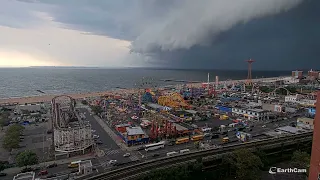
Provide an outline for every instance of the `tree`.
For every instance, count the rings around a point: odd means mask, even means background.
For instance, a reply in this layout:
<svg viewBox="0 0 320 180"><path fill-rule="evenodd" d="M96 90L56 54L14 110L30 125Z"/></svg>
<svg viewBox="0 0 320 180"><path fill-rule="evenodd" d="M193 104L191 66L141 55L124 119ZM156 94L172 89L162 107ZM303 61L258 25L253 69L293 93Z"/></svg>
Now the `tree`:
<svg viewBox="0 0 320 180"><path fill-rule="evenodd" d="M309 168L310 160L310 156L307 152L295 151L293 154L292 158L291 159L291 163L290 163L292 167L301 168L306 168L308 172Z"/></svg>
<svg viewBox="0 0 320 180"><path fill-rule="evenodd" d="M19 153L16 157L16 162L19 167L27 166L32 165L34 165L38 163L38 159L37 155L33 152L29 150L26 150L26 151Z"/></svg>
<svg viewBox="0 0 320 180"><path fill-rule="evenodd" d="M9 132L9 134L18 133L20 135L22 132L24 128L24 127L18 124L15 124L13 125L8 128L6 133L8 134Z"/></svg>
<svg viewBox="0 0 320 180"><path fill-rule="evenodd" d="M255 180L260 179L260 168L263 167L263 164L258 156L255 155L251 152L246 149L239 149L241 150L237 150L229 155L225 158L223 159L223 163L228 165L229 167L230 173L228 174L232 174L232 172L235 172L237 179L244 180Z"/></svg>
<svg viewBox="0 0 320 180"><path fill-rule="evenodd" d="M3 148L4 148L10 151L12 149L19 148L19 135L18 138L15 136L8 136L6 135L3 140Z"/></svg>
<svg viewBox="0 0 320 180"><path fill-rule="evenodd" d="M101 106L91 106L91 110L96 114L98 115L99 114L103 112L103 110Z"/></svg>
<svg viewBox="0 0 320 180"><path fill-rule="evenodd" d="M258 150L254 153L261 159L262 164L266 166L267 165L269 165L270 161L269 160L266 153L263 151L259 149L256 149ZM266 168L268 168L267 166Z"/></svg>
<svg viewBox="0 0 320 180"><path fill-rule="evenodd" d="M6 149L10 151L12 149L17 148L19 147L20 137L21 134L24 128L23 126L17 124L13 124L15 125L9 126L9 128L7 130L3 139L3 147Z"/></svg>
<svg viewBox="0 0 320 180"><path fill-rule="evenodd" d="M268 93L272 91L272 89L271 89L267 86L259 86L259 89L261 92Z"/></svg>
<svg viewBox="0 0 320 180"><path fill-rule="evenodd" d="M81 103L84 105L88 105L88 102L86 100L82 100Z"/></svg>

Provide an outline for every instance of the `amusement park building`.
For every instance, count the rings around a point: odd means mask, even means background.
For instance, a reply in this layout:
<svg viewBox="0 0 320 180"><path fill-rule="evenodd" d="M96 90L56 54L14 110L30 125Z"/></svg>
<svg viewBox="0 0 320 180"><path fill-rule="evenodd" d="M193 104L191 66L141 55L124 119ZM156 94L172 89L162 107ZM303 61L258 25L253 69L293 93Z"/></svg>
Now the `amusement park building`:
<svg viewBox="0 0 320 180"><path fill-rule="evenodd" d="M148 143L149 142L149 138L142 129L141 127L132 127L129 125L125 124L123 125L117 125L116 129L118 132L123 141L128 145L132 145L144 143Z"/></svg>
<svg viewBox="0 0 320 180"><path fill-rule="evenodd" d="M214 107L220 111L225 112L232 112L232 108L230 107L225 106L221 106L218 105Z"/></svg>
<svg viewBox="0 0 320 180"><path fill-rule="evenodd" d="M298 118L297 121L297 128L308 129L314 129L314 119L310 118L302 117L304 118Z"/></svg>

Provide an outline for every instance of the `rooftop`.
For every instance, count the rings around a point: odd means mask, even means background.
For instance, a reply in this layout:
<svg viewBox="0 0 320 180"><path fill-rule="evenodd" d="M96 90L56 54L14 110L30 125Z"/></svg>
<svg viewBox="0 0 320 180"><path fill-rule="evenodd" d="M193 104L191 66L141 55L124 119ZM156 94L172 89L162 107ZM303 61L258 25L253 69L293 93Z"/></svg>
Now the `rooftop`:
<svg viewBox="0 0 320 180"><path fill-rule="evenodd" d="M256 112L259 113L264 112L268 112L266 110L260 109L248 109L248 111Z"/></svg>
<svg viewBox="0 0 320 180"><path fill-rule="evenodd" d="M303 130L295 128L296 127L287 126L283 126L285 127L280 127L276 129L281 131L290 133L295 134L300 133L302 130L303 132Z"/></svg>
<svg viewBox="0 0 320 180"><path fill-rule="evenodd" d="M142 127L126 127L127 135L138 135L145 134L145 132L140 128Z"/></svg>
<svg viewBox="0 0 320 180"><path fill-rule="evenodd" d="M149 103L146 105L154 109L161 109L164 107L158 104L153 103Z"/></svg>

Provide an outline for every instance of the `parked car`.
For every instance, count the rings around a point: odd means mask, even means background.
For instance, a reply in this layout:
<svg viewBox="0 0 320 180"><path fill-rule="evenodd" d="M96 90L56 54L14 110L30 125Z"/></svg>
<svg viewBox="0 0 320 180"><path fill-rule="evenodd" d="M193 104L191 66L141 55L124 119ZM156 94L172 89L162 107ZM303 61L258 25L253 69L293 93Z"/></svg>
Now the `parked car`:
<svg viewBox="0 0 320 180"><path fill-rule="evenodd" d="M125 157L129 157L131 154L130 153L126 153L122 156Z"/></svg>
<svg viewBox="0 0 320 180"><path fill-rule="evenodd" d="M0 173L0 177L2 177L7 176L7 173Z"/></svg>
<svg viewBox="0 0 320 180"><path fill-rule="evenodd" d="M156 157L160 156L160 154L153 154L152 157Z"/></svg>

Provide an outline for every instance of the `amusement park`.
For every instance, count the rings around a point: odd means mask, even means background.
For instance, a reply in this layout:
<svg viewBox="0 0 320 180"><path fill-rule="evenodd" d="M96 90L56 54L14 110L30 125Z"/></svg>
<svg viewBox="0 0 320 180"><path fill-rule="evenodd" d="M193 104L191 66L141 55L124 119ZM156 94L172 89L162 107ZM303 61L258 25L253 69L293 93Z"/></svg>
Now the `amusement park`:
<svg viewBox="0 0 320 180"><path fill-rule="evenodd" d="M232 136L236 141L241 140L239 133L239 129L248 129L251 134L252 129L249 128L251 124L262 123L283 117L292 112L300 112L301 108L307 108L311 112L314 107L315 100L311 93L303 95L294 95L297 91L292 91L292 85L288 85L288 83L296 82L297 76L273 79L253 80L249 70L247 80L228 80L219 82L219 78L217 75L214 82L210 82L210 76L208 73L208 81L203 83L186 83L173 87L157 87L151 82L146 82L137 90L126 93L102 96L90 102L91 106L98 106L102 108L101 112L97 112L121 139L124 144L129 147L135 146L139 147L146 144L164 142L170 145L175 145L188 143L193 144L206 141L212 144L219 145L229 142L230 136L225 132L229 132L231 126L236 132ZM294 103L288 99L295 96L300 100ZM245 137L251 137L248 131ZM272 86L277 87L272 90ZM265 91L265 87L270 88ZM298 84L294 83L294 87ZM251 138L243 138L247 140Z"/></svg>

